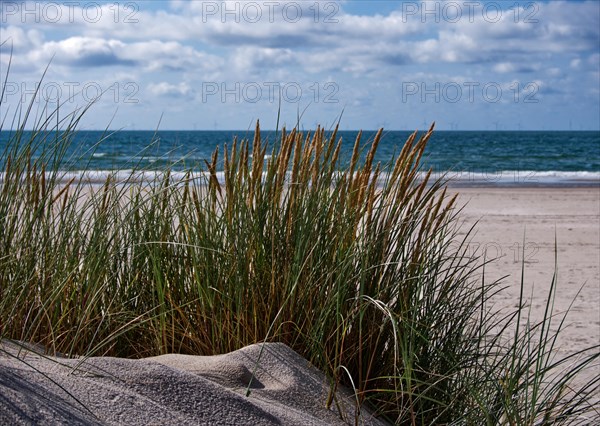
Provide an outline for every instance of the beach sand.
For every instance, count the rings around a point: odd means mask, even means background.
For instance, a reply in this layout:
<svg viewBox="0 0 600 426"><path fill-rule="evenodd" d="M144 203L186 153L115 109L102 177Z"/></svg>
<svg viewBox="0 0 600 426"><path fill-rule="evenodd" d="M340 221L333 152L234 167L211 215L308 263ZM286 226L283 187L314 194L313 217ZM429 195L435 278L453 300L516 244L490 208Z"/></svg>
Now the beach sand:
<svg viewBox="0 0 600 426"><path fill-rule="evenodd" d="M178 424L299 424L353 424L354 412L351 395L343 390L340 397L344 420L335 409L324 407L330 384L325 376L298 355L282 344L270 344L265 346L250 398L245 397L245 385L262 346L253 345L227 355L212 357L173 355L137 360L110 358L90 358L81 365L79 360L43 357L30 353L18 361L16 347L4 341L4 351L0 351L0 424ZM503 277L506 290L491 301L495 308L513 308L518 304L523 248L525 259L525 296L531 296L532 320L541 320L554 270L555 236L558 250L558 284L555 307L557 313L565 312L574 300L563 336L558 340L557 355L566 355L600 342L600 188L496 188L452 188L460 193L459 204L467 203L462 215L464 229L479 220L469 246L470 250L486 248L489 257L499 257L487 265L485 273L487 283ZM585 380L600 374L599 367L586 371ZM379 424L365 413L364 424Z"/></svg>
<svg viewBox="0 0 600 426"><path fill-rule="evenodd" d="M567 328L561 333L556 350L558 356L574 353L579 350L594 345L600 345L600 188L564 188L533 187L493 188L462 188L452 190L459 193L459 205L467 203L462 215L466 226L478 222L469 246L470 251L487 249L487 258L498 258L489 263L485 268L486 283L507 276L503 282L507 287L505 291L493 300L497 307L513 308L518 305L522 270L522 259L525 258L524 282L525 286L524 297L531 297L531 317L534 322L542 319L555 268L555 246L557 258L558 276L555 304L555 313L562 314L573 304L567 317ZM586 379L600 375L600 367L587 372ZM553 322L558 325L561 315Z"/></svg>
<svg viewBox="0 0 600 426"><path fill-rule="evenodd" d="M225 355L211 356L167 355L136 360L106 357L75 359L41 356L23 349L20 344L4 341L0 345L0 425L62 424L75 425L251 425L280 425L317 426L354 424L355 406L353 396L348 390L338 389L336 402L329 408L325 406L331 383L325 376L287 346L280 343L255 344ZM363 410L361 425L384 425ZM255 374L250 386L250 395L246 397L246 389L253 371Z"/></svg>

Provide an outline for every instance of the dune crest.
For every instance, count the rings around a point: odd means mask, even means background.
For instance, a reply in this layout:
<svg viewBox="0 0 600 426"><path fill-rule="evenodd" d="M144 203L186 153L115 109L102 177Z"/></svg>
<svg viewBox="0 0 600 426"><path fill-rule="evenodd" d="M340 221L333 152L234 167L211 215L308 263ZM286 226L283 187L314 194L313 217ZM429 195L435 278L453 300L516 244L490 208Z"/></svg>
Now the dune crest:
<svg viewBox="0 0 600 426"><path fill-rule="evenodd" d="M330 386L326 376L287 346L280 343L255 344L227 354L215 356L167 355L137 360L106 357L94 357L86 359L72 359L44 356L22 348L20 344L4 341L0 347L0 424L56 424L60 423L92 425L100 424L155 425L216 424L257 425L270 424L305 425L354 424L354 406L351 392L344 389L338 390L338 399L342 413L333 405L329 410L324 406ZM363 410L361 424L382 424ZM245 397L246 389L260 353L260 361L250 387L250 397Z"/></svg>

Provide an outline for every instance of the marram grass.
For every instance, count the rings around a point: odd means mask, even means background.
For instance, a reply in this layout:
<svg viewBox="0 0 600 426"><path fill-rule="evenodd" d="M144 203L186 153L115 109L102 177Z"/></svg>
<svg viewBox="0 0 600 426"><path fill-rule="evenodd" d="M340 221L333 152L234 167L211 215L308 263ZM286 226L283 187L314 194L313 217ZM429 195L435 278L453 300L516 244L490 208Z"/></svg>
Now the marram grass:
<svg viewBox="0 0 600 426"><path fill-rule="evenodd" d="M262 140L257 122L254 141L236 140L220 154L217 149L204 170L192 170L176 180L168 169L140 182L135 170L129 179L118 181L116 173L100 185L89 185L84 178L64 179L65 149L72 141L81 114L51 125L52 119L38 121L36 133L23 132L30 111L26 111L21 127L11 133L9 144L1 155L0 212L0 337L43 344L48 350L69 354L143 357L173 352L206 355L228 352L261 341L281 341L293 348L330 377L332 392L340 383L354 388L358 403L370 406L381 417L398 424L588 424L600 419L593 402L599 391L599 378L575 389L570 384L577 375L598 361L598 346L581 352L578 358L555 359L552 349L558 332L550 332L555 282L549 295L546 315L540 324L526 324L524 299L510 316L498 314L487 303L503 284L481 282L482 259L467 256L465 240L458 237L459 206L446 193L444 179L433 180L419 163L433 128L423 135L413 134L391 164L373 164L381 131L364 148L359 134L349 165L341 165L338 132L285 130L270 145ZM335 405L334 391L322 404ZM42 148L41 157L31 155Z"/></svg>

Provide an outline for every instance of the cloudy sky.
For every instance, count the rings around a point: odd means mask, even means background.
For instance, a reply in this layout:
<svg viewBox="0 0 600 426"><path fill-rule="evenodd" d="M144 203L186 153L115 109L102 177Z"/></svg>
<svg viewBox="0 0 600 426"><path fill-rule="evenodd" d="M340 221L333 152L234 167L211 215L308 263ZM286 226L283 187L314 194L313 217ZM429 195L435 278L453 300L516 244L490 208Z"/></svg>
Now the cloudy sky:
<svg viewBox="0 0 600 426"><path fill-rule="evenodd" d="M299 117L304 127L334 123L342 113L341 128L414 130L436 120L439 129L480 130L599 130L600 122L600 1L587 1L339 1L201 1L19 2L0 0L0 75L6 82L0 113L9 123L20 103L28 101L47 64L51 64L40 88L41 101L34 106L42 112L43 100L64 102L63 110L74 109L101 95L83 123L83 128L154 129L160 123L161 129L247 129L259 118L264 128L275 128L279 108L282 122L293 126Z"/></svg>

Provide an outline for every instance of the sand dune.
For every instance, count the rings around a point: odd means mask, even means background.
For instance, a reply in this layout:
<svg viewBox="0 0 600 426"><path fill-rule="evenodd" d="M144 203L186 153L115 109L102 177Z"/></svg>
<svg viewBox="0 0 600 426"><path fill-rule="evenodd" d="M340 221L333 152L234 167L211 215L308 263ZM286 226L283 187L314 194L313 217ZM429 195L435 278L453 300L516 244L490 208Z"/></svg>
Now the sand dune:
<svg viewBox="0 0 600 426"><path fill-rule="evenodd" d="M89 358L85 360L56 357L44 357L22 349L16 344L4 341L0 353L0 424L46 424L93 425L100 424L123 425L184 425L188 424L233 425L321 425L354 424L354 406L350 392L343 390L337 392L342 414L333 405L329 410L325 406L329 387L325 376L287 346L279 344L252 345L226 355L206 357L179 355L168 355L138 360L103 357ZM245 396L247 386L261 349L260 364L252 381L250 397ZM375 425L381 424L364 412L360 424Z"/></svg>

